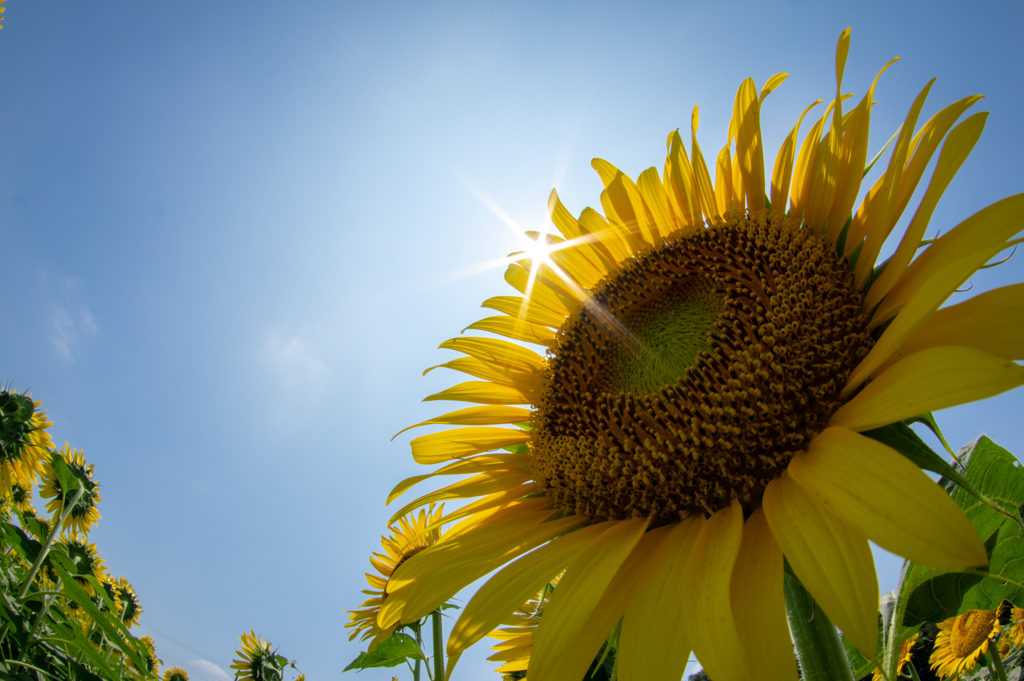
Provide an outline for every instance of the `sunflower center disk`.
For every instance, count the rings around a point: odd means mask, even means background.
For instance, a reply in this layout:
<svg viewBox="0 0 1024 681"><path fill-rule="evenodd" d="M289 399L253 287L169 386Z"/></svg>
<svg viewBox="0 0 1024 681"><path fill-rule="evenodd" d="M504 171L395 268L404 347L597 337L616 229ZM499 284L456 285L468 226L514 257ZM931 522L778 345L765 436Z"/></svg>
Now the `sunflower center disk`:
<svg viewBox="0 0 1024 681"><path fill-rule="evenodd" d="M972 610L957 617L954 621L950 636L950 649L957 658L964 658L972 654L980 648L991 635L997 615L996 610L988 611Z"/></svg>
<svg viewBox="0 0 1024 681"><path fill-rule="evenodd" d="M872 346L859 295L847 266L837 261L833 249L794 221L761 215L704 228L676 231L660 247L632 256L595 288L592 300L566 320L555 340L534 422L534 471L548 494L567 512L615 519L653 515L669 522L696 513L712 513L737 499L749 506L757 505L767 483L782 473L791 458L828 424L848 375Z"/></svg>

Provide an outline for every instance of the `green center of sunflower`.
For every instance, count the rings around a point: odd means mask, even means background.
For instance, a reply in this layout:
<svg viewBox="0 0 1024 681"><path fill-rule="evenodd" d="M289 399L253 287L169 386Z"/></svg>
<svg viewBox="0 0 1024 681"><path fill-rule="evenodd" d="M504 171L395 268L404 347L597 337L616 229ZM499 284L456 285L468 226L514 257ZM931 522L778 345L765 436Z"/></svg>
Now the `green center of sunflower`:
<svg viewBox="0 0 1024 681"><path fill-rule="evenodd" d="M844 382L872 345L852 275L828 244L795 221L763 214L702 229L679 230L660 246L627 259L592 291L592 301L570 316L555 337L534 422L534 470L545 491L566 512L616 519L652 515L669 521L697 513L712 513L737 500L751 508L757 505L768 482L781 474L792 457L823 429L839 405Z"/></svg>
<svg viewBox="0 0 1024 681"><path fill-rule="evenodd" d="M997 611L972 610L958 616L954 621L950 634L950 647L953 654L958 658L965 658L975 653L989 638L993 631L997 618Z"/></svg>

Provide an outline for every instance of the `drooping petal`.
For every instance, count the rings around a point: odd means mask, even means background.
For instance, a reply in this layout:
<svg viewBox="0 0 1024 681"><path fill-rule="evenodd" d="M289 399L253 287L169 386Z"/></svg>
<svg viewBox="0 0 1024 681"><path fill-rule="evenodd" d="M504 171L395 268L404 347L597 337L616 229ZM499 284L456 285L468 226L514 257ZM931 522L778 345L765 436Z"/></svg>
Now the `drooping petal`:
<svg viewBox="0 0 1024 681"><path fill-rule="evenodd" d="M519 292L528 296L533 304L544 307L555 313L567 316L571 309L562 299L546 286L537 284L536 277L532 275L529 269L518 263L511 263L506 270L504 277L506 282Z"/></svg>
<svg viewBox="0 0 1024 681"><path fill-rule="evenodd" d="M651 557L646 571L637 577L637 588L625 612L620 633L617 663L619 677L626 681L633 679L645 681L678 681L684 673L691 650L691 645L685 631L685 619L693 615L684 610L684 594L687 587L683 574L690 552L704 522L703 517L692 517L674 526Z"/></svg>
<svg viewBox="0 0 1024 681"><path fill-rule="evenodd" d="M431 367L424 371L424 375L435 369L444 368L462 372L483 380L514 387L524 394L528 394L540 387L540 379L537 374L520 372L509 369L508 366L481 361L473 357L460 357L442 364Z"/></svg>
<svg viewBox="0 0 1024 681"><path fill-rule="evenodd" d="M512 317L531 323L557 328L565 321L565 317L540 307L530 305L529 299L515 296L495 296L484 301L480 307L492 309L506 314Z"/></svg>
<svg viewBox="0 0 1024 681"><path fill-rule="evenodd" d="M543 358L535 352L519 345L504 340L478 337L462 337L448 340L440 345L439 349L449 349L461 352L482 361L506 367L510 370L526 373L535 373L540 371L543 365Z"/></svg>
<svg viewBox="0 0 1024 681"><path fill-rule="evenodd" d="M868 659L875 658L877 642L878 585L871 551L866 537L812 498L785 473L767 485L763 499L763 506L771 531L796 575L829 617Z"/></svg>
<svg viewBox="0 0 1024 681"><path fill-rule="evenodd" d="M405 479L393 488L384 505L388 505L410 488L422 481L440 475L461 475L489 471L528 467L533 462L530 454L488 454L459 460L431 473Z"/></svg>
<svg viewBox="0 0 1024 681"><path fill-rule="evenodd" d="M916 465L888 446L844 428L828 428L813 439L806 453L797 454L788 465L789 476L810 496L883 548L926 566L947 569L975 567L987 564L985 547L969 519L950 497Z"/></svg>
<svg viewBox="0 0 1024 681"><path fill-rule="evenodd" d="M879 375L832 415L830 425L858 431L870 430L918 415L992 396L1024 384L1024 368L1013 362L973 348L958 346L940 346L919 351L900 360Z"/></svg>
<svg viewBox="0 0 1024 681"><path fill-rule="evenodd" d="M529 421L532 415L531 411L523 408L499 405L488 405L467 408L448 413L407 427L396 434L393 438L411 429L427 425L450 425L479 426L524 423Z"/></svg>
<svg viewBox="0 0 1024 681"><path fill-rule="evenodd" d="M709 220L716 222L721 220L721 216L717 208L714 190L704 157L697 142L696 135L699 123L699 107L695 106L691 116L692 137L691 142L691 167L694 177L696 193L702 211Z"/></svg>
<svg viewBox="0 0 1024 681"><path fill-rule="evenodd" d="M578 554L582 550L599 535L610 528L612 520L579 530L554 540L505 567L480 588L466 605L452 630L447 643L448 661L446 671L448 677L463 652L496 628L531 596L553 577L566 568Z"/></svg>
<svg viewBox="0 0 1024 681"><path fill-rule="evenodd" d="M742 539L743 527L743 512L738 502L734 501L730 506L716 512L702 527L691 551L684 572L684 582L687 586L686 605L686 632L698 659L710 677L719 681L745 681L756 677L750 668L734 621L731 600L731 578Z"/></svg>
<svg viewBox="0 0 1024 681"><path fill-rule="evenodd" d="M789 633L783 590L784 569L782 552L771 531L762 508L757 508L744 524L742 541L731 579L732 611L739 637L754 669L764 678L774 681L797 681L797 669Z"/></svg>
<svg viewBox="0 0 1024 681"><path fill-rule="evenodd" d="M431 395L423 399L423 401L459 401L483 404L508 405L528 404L532 403L532 398L524 393L516 387L492 383L488 381L468 381Z"/></svg>
<svg viewBox="0 0 1024 681"><path fill-rule="evenodd" d="M572 678L582 678L604 640L621 615L597 607L613 579L643 537L648 524L648 519L632 519L618 522L587 546L570 565L546 607L544 615L536 631L528 674L531 681L561 681Z"/></svg>
<svg viewBox="0 0 1024 681"><path fill-rule="evenodd" d="M462 332L473 329L485 331L493 333L517 340L549 347L554 339L554 332L550 328L506 316L495 316L480 320L466 327Z"/></svg>

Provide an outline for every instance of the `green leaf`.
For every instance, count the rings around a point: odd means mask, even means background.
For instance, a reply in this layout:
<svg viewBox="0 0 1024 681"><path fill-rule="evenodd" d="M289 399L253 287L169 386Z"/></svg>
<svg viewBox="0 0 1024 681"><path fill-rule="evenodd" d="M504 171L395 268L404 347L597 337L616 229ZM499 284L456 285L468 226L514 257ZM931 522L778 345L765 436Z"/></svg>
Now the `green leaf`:
<svg viewBox="0 0 1024 681"><path fill-rule="evenodd" d="M72 491L81 487L81 483L67 465L62 455L53 451L51 459L51 466L61 486L61 490L65 495Z"/></svg>
<svg viewBox="0 0 1024 681"><path fill-rule="evenodd" d="M950 492L954 500L965 512L984 541L989 558L989 567L976 570L938 570L910 563L905 566L901 587L906 603L903 624L910 626L927 621L936 623L972 609L993 609L1005 598L1014 603L1024 603L1024 537L1018 524L977 499L963 487L946 478L940 481ZM966 468L965 477L967 482L1004 511L1019 517L1024 500L1024 471L1015 457L985 436L972 444L961 458Z"/></svg>
<svg viewBox="0 0 1024 681"><path fill-rule="evenodd" d="M140 670L145 668L144 662L138 653L121 635L117 629L124 626L117 627L120 623L98 609L88 594L76 583L74 579L65 568L55 562L53 568L58 574L66 595L82 608L96 623L106 636L108 640L131 659Z"/></svg>
<svg viewBox="0 0 1024 681"><path fill-rule="evenodd" d="M419 646L413 638L405 634L395 633L388 638L378 643L372 653L362 653L342 671L387 667L393 667L403 663L408 659L419 660L426 660Z"/></svg>
<svg viewBox="0 0 1024 681"><path fill-rule="evenodd" d="M41 544L37 541L29 536L20 528L9 523L5 523L2 528L3 532L7 540L5 544L13 546L20 556L30 564L34 563L38 554L41 549Z"/></svg>

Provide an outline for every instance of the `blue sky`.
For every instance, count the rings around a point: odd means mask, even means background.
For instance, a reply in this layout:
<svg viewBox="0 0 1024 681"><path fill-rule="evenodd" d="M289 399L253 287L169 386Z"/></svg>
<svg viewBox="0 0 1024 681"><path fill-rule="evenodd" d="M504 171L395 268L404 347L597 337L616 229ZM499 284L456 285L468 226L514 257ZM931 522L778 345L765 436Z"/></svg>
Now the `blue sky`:
<svg viewBox="0 0 1024 681"><path fill-rule="evenodd" d="M420 372L449 358L436 346L482 316L482 299L511 292L491 264L521 243L492 207L526 230L541 227L553 185L572 212L599 205L600 182L589 161L603 156L632 176L661 163L668 131L688 126L692 105L701 104L701 141L707 150L721 147L737 84L750 75L760 84L779 70L792 75L765 103L764 138L772 155L806 104L834 93L834 49L840 31L854 26L844 89L860 96L890 56L904 57L879 82L873 114L873 154L900 124L917 92L936 75L925 114L973 92L988 95L975 109L992 111L984 136L941 202L928 234L947 229L995 200L1023 190L1021 121L1024 6L1015 2L734 3L242 2L9 2L0 42L0 261L4 273L0 381L32 392L50 412L54 440L83 449L103 486L102 520L92 534L112 572L132 579L146 609L138 632L153 634L165 663L186 665L199 681L224 678L240 633L254 628L315 679L335 678L361 648L347 642L342 611L354 607L389 512L382 503L393 484L418 471L398 430L444 409L419 400L453 383L455 376ZM955 447L985 433L1012 451L1024 452L1023 391L938 415ZM1024 279L1020 256L974 277L968 295ZM480 646L456 668L455 681L496 677ZM880 559L882 590L895 586L898 561ZM390 679L390 673L369 671L363 680Z"/></svg>

